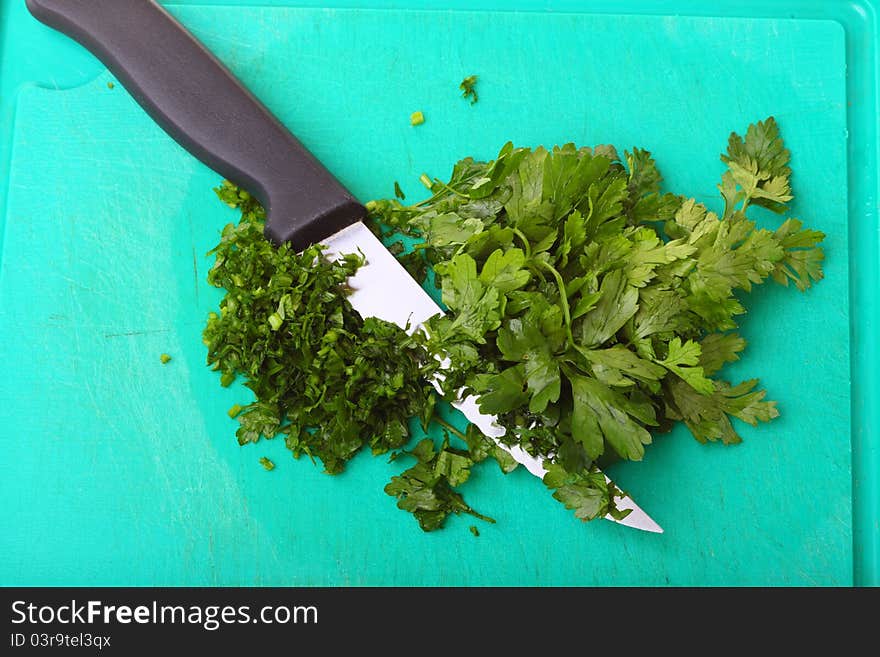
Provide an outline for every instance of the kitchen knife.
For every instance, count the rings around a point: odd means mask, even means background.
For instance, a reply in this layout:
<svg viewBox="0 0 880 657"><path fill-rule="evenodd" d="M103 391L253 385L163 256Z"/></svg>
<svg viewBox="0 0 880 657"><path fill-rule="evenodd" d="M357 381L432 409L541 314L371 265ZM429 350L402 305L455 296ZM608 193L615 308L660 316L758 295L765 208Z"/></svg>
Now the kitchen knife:
<svg viewBox="0 0 880 657"><path fill-rule="evenodd" d="M248 189L267 210L266 237L277 244L288 242L300 250L315 242L327 245L329 255L362 252L367 261L350 280L352 305L363 317L374 316L415 330L441 309L411 277L362 221L367 211L270 111L233 76L196 38L154 0L27 0L28 9L37 19L78 41L101 60L152 118L183 147L222 176ZM491 416L481 414L474 398L467 398L454 405L496 443L504 431ZM633 509L620 523L653 532L663 532L629 497L617 498L619 507ZM507 450L534 475L543 477L541 462L517 447Z"/></svg>

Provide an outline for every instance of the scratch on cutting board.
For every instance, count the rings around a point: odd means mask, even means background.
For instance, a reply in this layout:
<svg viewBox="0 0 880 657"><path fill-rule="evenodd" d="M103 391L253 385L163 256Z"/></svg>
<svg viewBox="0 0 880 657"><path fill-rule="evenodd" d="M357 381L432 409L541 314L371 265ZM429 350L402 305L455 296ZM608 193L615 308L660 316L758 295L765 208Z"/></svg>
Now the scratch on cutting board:
<svg viewBox="0 0 880 657"><path fill-rule="evenodd" d="M194 288L196 305L200 304L199 303L199 285L200 279L198 271L197 256L196 249L194 245L192 247L192 260L194 280Z"/></svg>
<svg viewBox="0 0 880 657"><path fill-rule="evenodd" d="M126 337L142 335L146 335L167 333L171 331L171 329L155 329L153 330L140 330L115 333L105 333L104 337L108 339L118 337Z"/></svg>

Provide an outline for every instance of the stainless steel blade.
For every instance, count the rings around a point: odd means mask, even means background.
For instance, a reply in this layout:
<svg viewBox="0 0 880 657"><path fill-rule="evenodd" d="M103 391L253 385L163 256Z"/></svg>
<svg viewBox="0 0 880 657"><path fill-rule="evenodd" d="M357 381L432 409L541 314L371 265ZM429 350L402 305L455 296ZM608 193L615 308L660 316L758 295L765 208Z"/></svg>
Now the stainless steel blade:
<svg viewBox="0 0 880 657"><path fill-rule="evenodd" d="M330 257L361 252L367 261L348 282L352 290L349 300L362 317L376 317L404 327L413 332L432 316L442 314L442 310L410 275L374 234L360 221L338 232L323 242L327 247L326 254ZM508 447L498 440L505 432L504 428L497 424L495 416L484 414L479 409L476 397L468 396L452 405L459 410L488 437L492 439L537 478L543 478L545 472L541 460L530 455L519 447ZM619 521L606 515L606 518L627 526L651 532L662 533L662 528L655 522L628 496L615 497L618 508L633 509L627 517Z"/></svg>
<svg viewBox="0 0 880 657"><path fill-rule="evenodd" d="M353 307L364 317L377 317L403 327L409 326L410 333L416 330L431 316L443 314L442 310L410 275L374 234L361 222L356 222L321 242L328 247L325 253L330 257L361 252L367 261L348 282L352 290L349 299Z"/></svg>

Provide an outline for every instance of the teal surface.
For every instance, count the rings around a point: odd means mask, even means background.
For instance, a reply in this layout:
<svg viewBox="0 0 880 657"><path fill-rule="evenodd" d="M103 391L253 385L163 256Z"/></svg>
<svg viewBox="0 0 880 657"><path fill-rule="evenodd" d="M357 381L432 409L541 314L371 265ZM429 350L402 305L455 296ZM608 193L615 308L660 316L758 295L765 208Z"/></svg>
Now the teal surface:
<svg viewBox="0 0 880 657"><path fill-rule="evenodd" d="M225 409L247 397L241 388L223 390L205 364L200 328L219 297L203 280L210 261L203 256L232 214L212 197L217 176L179 149L92 60L43 27L28 25L31 47L64 55L60 82L17 67L14 75L43 84L16 85L0 271L0 359L7 368L1 383L0 584L150 585L257 584L848 584L853 582L853 482L872 487L871 407L857 377L851 396L849 360L875 354L863 335L873 317L848 298L858 301L877 264L864 256L872 215L852 212L871 198L863 176L847 175L856 160L846 134L858 129L851 104L866 101L846 86L848 31L838 21L777 18L626 15L566 13L335 10L274 7L211 7L180 4L170 8L253 89L361 199L391 195L393 179L415 198L421 172L445 177L454 161L467 154L489 157L509 138L522 145L607 142L651 148L666 175L667 186L713 205L727 132L774 113L794 156L796 213L828 234L826 280L805 295L771 286L754 293L742 328L750 349L728 373L732 379L759 376L783 414L769 426L743 428L743 446L699 446L683 430L658 440L643 464L622 464L610 473L667 529L660 537L605 523L579 524L524 471L506 477L487 467L469 487L469 502L499 521L474 538L458 517L442 532L426 536L381 490L396 467L364 455L336 479L289 457L279 441L239 449ZM470 72L480 74L480 102L472 107L457 97L457 82ZM17 10L4 4L7 48L0 73L5 103L10 86L9 27ZM854 542L870 582L872 530L870 522ZM856 519L876 521L876 507L856 496ZM407 118L418 108L428 122L414 130ZM279 465L267 474L257 462L265 454ZM174 359L163 367L157 356L164 351Z"/></svg>

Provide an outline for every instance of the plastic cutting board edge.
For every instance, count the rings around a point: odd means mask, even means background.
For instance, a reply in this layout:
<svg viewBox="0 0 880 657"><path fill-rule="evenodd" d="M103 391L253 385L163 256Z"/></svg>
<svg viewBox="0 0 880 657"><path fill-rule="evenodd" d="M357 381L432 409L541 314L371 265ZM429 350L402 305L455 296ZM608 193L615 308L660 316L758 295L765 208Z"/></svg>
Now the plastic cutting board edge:
<svg viewBox="0 0 880 657"><path fill-rule="evenodd" d="M0 584L861 584L876 576L856 490L856 539L853 541L853 483L872 487L871 442L863 442L872 410L853 360L869 355L861 335L875 311L855 301L864 293L855 280L872 274L862 239L871 216L852 211L872 198L867 174L853 174L854 104L869 102L852 90L852 40L859 36L843 19L760 17L745 2L721 17L639 15L639 2L628 16L579 12L561 2L556 13L297 8L188 3L167 5L243 79L362 200L390 195L397 179L412 199L419 196L421 171L443 177L460 156L490 157L510 138L520 145L613 142L620 150L636 145L652 149L666 177L666 188L718 207L716 183L729 130L743 131L748 123L775 114L794 158L795 215L827 233L826 279L805 295L767 284L748 299L742 331L751 344L728 374L732 380L759 376L783 416L758 428L742 427L743 445L697 445L683 429L659 438L643 464L620 464L611 473L667 529L659 538L603 523L581 524L549 496L538 481L519 471L507 477L486 466L465 490L469 503L499 521L470 536L467 518L454 518L443 532L425 536L381 489L400 466L364 455L343 476L329 478L307 461L292 461L279 440L239 449L225 409L248 398L243 388L220 389L199 338L205 315L218 303L204 276L212 261L204 256L233 215L210 192L218 177L182 151L77 47L4 4L4 59L0 68L5 103L15 108L10 124L0 283ZM46 62L63 54L67 68L54 78L36 65L14 68L9 55L39 49ZM480 75L480 102L472 107L458 96L457 84L466 74ZM32 84L15 85L14 100L8 101L13 70ZM410 111L425 111L426 124L412 129ZM257 460L265 454L279 465L271 474ZM10 26L17 20L19 43L10 47ZM165 351L174 358L164 367L157 356Z"/></svg>

